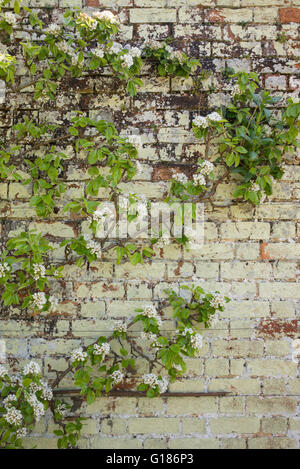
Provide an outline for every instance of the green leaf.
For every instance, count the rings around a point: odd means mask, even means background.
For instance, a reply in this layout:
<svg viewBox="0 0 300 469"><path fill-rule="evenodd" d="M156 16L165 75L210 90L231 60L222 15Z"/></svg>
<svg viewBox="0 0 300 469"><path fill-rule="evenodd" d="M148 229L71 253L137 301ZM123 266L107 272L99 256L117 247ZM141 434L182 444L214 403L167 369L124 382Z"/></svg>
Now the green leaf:
<svg viewBox="0 0 300 469"><path fill-rule="evenodd" d="M79 133L78 129L72 126L68 128L69 133L74 136L78 136L79 134Z"/></svg>

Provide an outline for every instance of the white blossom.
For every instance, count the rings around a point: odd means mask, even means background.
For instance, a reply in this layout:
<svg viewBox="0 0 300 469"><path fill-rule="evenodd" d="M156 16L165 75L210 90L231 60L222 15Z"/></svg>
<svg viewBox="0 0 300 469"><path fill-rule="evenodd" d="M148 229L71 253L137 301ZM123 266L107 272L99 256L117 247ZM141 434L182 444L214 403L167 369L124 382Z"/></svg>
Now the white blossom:
<svg viewBox="0 0 300 469"><path fill-rule="evenodd" d="M217 293L211 301L211 305L215 308L224 307L226 304L226 302L223 296Z"/></svg>
<svg viewBox="0 0 300 469"><path fill-rule="evenodd" d="M169 384L169 382L167 378L165 377L160 378L162 379L158 379L158 385L160 393L165 393L167 391Z"/></svg>
<svg viewBox="0 0 300 469"><path fill-rule="evenodd" d="M97 258L100 258L102 254L102 250L101 245L93 240L89 240L86 245L87 249L89 249L90 250L92 254L96 255Z"/></svg>
<svg viewBox="0 0 300 469"><path fill-rule="evenodd" d="M78 66L76 67L83 68L84 66L84 61L80 62L79 61L79 54L75 54L77 55L72 55L72 57L71 61L73 66Z"/></svg>
<svg viewBox="0 0 300 469"><path fill-rule="evenodd" d="M164 246L170 244L170 236L168 232L167 232L165 233L164 233L160 236L157 244L160 246Z"/></svg>
<svg viewBox="0 0 300 469"><path fill-rule="evenodd" d="M32 374L34 375L38 375L41 373L41 369L39 364L37 362L31 361L26 365L25 366L23 370L23 374L26 375Z"/></svg>
<svg viewBox="0 0 300 469"><path fill-rule="evenodd" d="M151 343L151 347L157 350L162 347L162 344L159 343L157 335L151 332L146 332L148 333L142 332L141 334L141 338L150 342Z"/></svg>
<svg viewBox="0 0 300 469"><path fill-rule="evenodd" d="M153 50L157 50L161 48L162 48L162 44L158 41L153 40L149 40L145 43L145 47L147 47Z"/></svg>
<svg viewBox="0 0 300 469"><path fill-rule="evenodd" d="M217 122L222 120L222 116L218 113L216 112L212 112L214 113L210 113L207 117L210 121Z"/></svg>
<svg viewBox="0 0 300 469"><path fill-rule="evenodd" d="M121 320L117 320L119 321L115 321L114 324L113 329L114 327L114 331L122 332L126 332L127 330L127 323Z"/></svg>
<svg viewBox="0 0 300 469"><path fill-rule="evenodd" d="M53 397L53 392L51 388L47 382L46 381L42 381L42 399L49 401L51 401Z"/></svg>
<svg viewBox="0 0 300 469"><path fill-rule="evenodd" d="M36 383L30 383L29 389L31 394L35 394L37 392L42 390L43 388L43 386L39 385Z"/></svg>
<svg viewBox="0 0 300 469"><path fill-rule="evenodd" d="M32 296L34 305L40 309L42 309L47 302L47 300L44 292L37 292L39 293L34 293Z"/></svg>
<svg viewBox="0 0 300 469"><path fill-rule="evenodd" d="M107 21L111 23L117 23L119 22L117 17L110 11L103 11L101 12L93 12L92 14L93 18L104 21Z"/></svg>
<svg viewBox="0 0 300 469"><path fill-rule="evenodd" d="M172 51L171 54L171 59L174 60L178 60L179 63L182 64L184 63L186 59L184 53L182 51L178 51L178 50L176 51Z"/></svg>
<svg viewBox="0 0 300 469"><path fill-rule="evenodd" d="M94 344L93 351L94 355L102 355L102 359L104 359L106 355L108 355L110 351L110 344L106 342L105 342L100 345L96 344Z"/></svg>
<svg viewBox="0 0 300 469"><path fill-rule="evenodd" d="M17 430L16 434L17 438L22 438L26 437L27 433L27 431L26 427L22 427L22 428Z"/></svg>
<svg viewBox="0 0 300 469"><path fill-rule="evenodd" d="M118 54L123 50L123 46L119 43L115 42L113 42L110 48L110 52L114 54Z"/></svg>
<svg viewBox="0 0 300 469"><path fill-rule="evenodd" d="M204 175L200 173L196 173L195 175L194 173L193 179L195 184L204 186L206 185L206 181Z"/></svg>
<svg viewBox="0 0 300 469"><path fill-rule="evenodd" d="M111 210L109 207L105 207L105 206L103 207L97 207L97 209L93 212L92 216L92 220L96 221L97 223L101 223L105 222L107 215L111 215ZM85 237L88 235L85 235L84 237L87 242L90 238Z"/></svg>
<svg viewBox="0 0 300 469"><path fill-rule="evenodd" d="M124 65L128 68L133 67L131 66L135 63L134 62L133 58L129 53L127 54L123 56L122 55L122 59L123 65Z"/></svg>
<svg viewBox="0 0 300 469"><path fill-rule="evenodd" d="M10 267L8 263L6 262L4 262L0 264L0 278L1 278L5 277L6 273L10 271Z"/></svg>
<svg viewBox="0 0 300 469"><path fill-rule="evenodd" d="M206 117L202 116L196 116L193 120L193 124L197 127L201 128L205 128L209 127L209 123Z"/></svg>
<svg viewBox="0 0 300 469"><path fill-rule="evenodd" d="M157 323L159 326L162 325L162 321L156 309L153 305L149 305L144 308L144 315L150 318L152 318L156 319Z"/></svg>
<svg viewBox="0 0 300 469"><path fill-rule="evenodd" d="M142 53L141 49L140 49L137 47L132 47L129 52L131 53L129 54L133 57L140 57Z"/></svg>
<svg viewBox="0 0 300 469"><path fill-rule="evenodd" d="M56 408L56 412L62 416L63 417L65 417L67 414L68 410L66 404L62 403L63 404L58 404Z"/></svg>
<svg viewBox="0 0 300 469"><path fill-rule="evenodd" d="M6 367L2 365L0 365L0 378L4 378L7 374L8 376L8 371Z"/></svg>
<svg viewBox="0 0 300 469"><path fill-rule="evenodd" d="M29 394L26 398L27 402L32 406L34 414L35 417L37 422L39 421L41 417L45 414L45 409L43 403L40 402L37 398L35 394Z"/></svg>
<svg viewBox="0 0 300 469"><path fill-rule="evenodd" d="M153 388L157 387L158 385L160 393L165 393L168 388L169 383L167 379L168 378L162 377L164 378L159 378L156 374L152 373L148 373L150 374L144 374L142 377L143 382Z"/></svg>
<svg viewBox="0 0 300 469"><path fill-rule="evenodd" d="M100 46L98 46L98 47L92 50L92 53L99 58L104 58L104 55L105 53L102 47Z"/></svg>
<svg viewBox="0 0 300 469"><path fill-rule="evenodd" d="M46 33L49 34L50 34L56 37L60 34L61 30L61 28L58 24L52 23L54 24L50 24L45 30Z"/></svg>
<svg viewBox="0 0 300 469"><path fill-rule="evenodd" d="M204 176L208 176L214 169L214 164L207 160L204 160L200 165L200 171Z"/></svg>
<svg viewBox="0 0 300 469"><path fill-rule="evenodd" d="M84 362L88 356L86 352L83 351L82 347L80 347L72 352L71 358L71 362L79 361L80 362Z"/></svg>
<svg viewBox="0 0 300 469"><path fill-rule="evenodd" d="M150 374L144 374L142 377L143 382L146 384L150 385L151 387L155 387L157 385L158 377L157 375L153 373L148 373Z"/></svg>
<svg viewBox="0 0 300 469"><path fill-rule="evenodd" d="M63 40L64 41L57 42L56 45L58 49L68 55L73 56L75 54L74 50L70 44L67 41Z"/></svg>
<svg viewBox="0 0 300 469"><path fill-rule="evenodd" d="M191 336L191 343L193 348L194 348L196 356L200 354L200 349L202 348L203 344L203 339L201 335L197 333Z"/></svg>
<svg viewBox="0 0 300 469"><path fill-rule="evenodd" d="M261 191L261 189L260 185L253 181L252 180L250 190L253 191L257 192L260 191Z"/></svg>
<svg viewBox="0 0 300 469"><path fill-rule="evenodd" d="M111 376L113 379L114 384L118 384L123 381L125 375L123 374L125 373L123 373L118 370L114 371L111 375Z"/></svg>
<svg viewBox="0 0 300 469"><path fill-rule="evenodd" d="M7 410L12 406L12 402L17 402L17 399L15 395L13 394L9 394L3 401L3 405Z"/></svg>
<svg viewBox="0 0 300 469"><path fill-rule="evenodd" d="M7 23L13 27L16 26L17 20L15 15L11 12L6 12L1 14L1 19L5 21Z"/></svg>
<svg viewBox="0 0 300 469"><path fill-rule="evenodd" d="M182 184L186 184L188 181L188 177L183 173L176 173L176 172L172 175L172 179Z"/></svg>
<svg viewBox="0 0 300 469"><path fill-rule="evenodd" d="M22 423L23 417L21 411L15 408L16 407L12 407L8 409L6 414L4 415L4 419L11 425L20 426Z"/></svg>
<svg viewBox="0 0 300 469"><path fill-rule="evenodd" d="M233 95L240 94L241 94L241 92L240 88L238 84L235 84L232 88L232 93Z"/></svg>
<svg viewBox="0 0 300 469"><path fill-rule="evenodd" d="M33 264L32 268L33 268L34 275L33 276L34 279L37 280L40 278L45 278L46 274L46 269L44 265L40 264Z"/></svg>

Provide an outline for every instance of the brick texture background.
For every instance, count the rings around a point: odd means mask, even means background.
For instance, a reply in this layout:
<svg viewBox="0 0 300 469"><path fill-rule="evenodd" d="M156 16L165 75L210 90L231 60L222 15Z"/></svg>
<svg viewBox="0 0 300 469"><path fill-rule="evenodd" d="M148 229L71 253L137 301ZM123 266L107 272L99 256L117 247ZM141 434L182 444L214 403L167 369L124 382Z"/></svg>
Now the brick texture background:
<svg viewBox="0 0 300 469"><path fill-rule="evenodd" d="M116 266L112 256L95 263L95 268L87 272L72 267L67 270L65 281L57 285L57 293L63 300L59 316L28 322L14 314L1 317L0 327L9 358L17 358L20 364L31 357L39 361L49 378L55 378L51 368L64 369L66 356L79 344L88 344L102 331L110 330L110 319L127 317L139 305L162 298L164 287L171 286L177 290L184 283L199 283L207 289L230 295L232 300L214 328L203 332L205 340L201 358L190 361L186 377L171 386L172 391L231 391L231 396L222 397L137 399L133 398L102 398L90 407L82 406L76 413L89 417L80 446L84 448L251 448L298 448L300 428L299 399L300 392L299 369L292 359L292 340L300 336L298 326L300 295L299 281L300 229L300 152L286 157L286 173L272 196L257 208L232 201L230 195L235 183L231 178L219 187L214 204L206 206L205 245L200 250L185 252L175 245L156 250L157 255L150 265L133 267L126 264ZM148 38L161 40L173 35L176 45L202 61L203 68L211 71L195 90L195 81L154 77L145 73L143 89L133 100L110 88L111 78L101 76L94 82L78 79L76 85L81 109L113 120L119 128L139 129L144 141L140 156L144 170L143 175L125 188L157 200L162 198L166 188L166 175L170 169L191 160L199 148L190 130L192 116L205 107L213 108L228 98L230 92L223 80L222 69L226 66L259 72L263 85L288 97L299 93L300 56L299 52L300 0L86 0L85 6L81 0L28 0L31 7L43 10L43 15L53 22L67 6L111 9L122 17L122 40L138 42ZM29 205L30 189L13 182L1 182L0 187L0 205L3 238L23 228L38 228L48 235L54 246L65 236L75 236L86 229L80 220L68 220L62 210L48 220L38 220ZM38 107L30 98L28 88L25 101L20 97L12 113L5 103L1 106L1 127L8 127L22 113L34 113L38 118L59 119L74 106L70 97L63 105ZM79 155L71 155L67 175L70 195L81 195L85 174ZM27 446L35 444L43 448L55 448L56 441L52 434L53 426L48 417L38 424ZM139 360L140 373L148 371L144 361ZM72 381L65 381L63 386L70 386ZM167 323L174 326L170 318Z"/></svg>

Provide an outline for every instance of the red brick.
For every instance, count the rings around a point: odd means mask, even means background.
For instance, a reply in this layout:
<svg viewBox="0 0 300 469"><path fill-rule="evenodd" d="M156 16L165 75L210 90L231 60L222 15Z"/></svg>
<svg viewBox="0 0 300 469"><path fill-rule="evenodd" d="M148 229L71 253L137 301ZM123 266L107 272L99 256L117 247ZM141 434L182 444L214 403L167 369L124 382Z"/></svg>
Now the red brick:
<svg viewBox="0 0 300 469"><path fill-rule="evenodd" d="M281 23L289 23L293 22L296 23L300 23L300 9L298 8L280 8L279 11L279 19Z"/></svg>
<svg viewBox="0 0 300 469"><path fill-rule="evenodd" d="M261 243L261 258L264 260L269 260L270 258L270 254L268 250L267 249L268 243L264 242L265 243Z"/></svg>
<svg viewBox="0 0 300 469"><path fill-rule="evenodd" d="M211 22L224 22L225 20L225 16L226 15L222 14L222 10L211 10L207 12L207 16L206 19Z"/></svg>
<svg viewBox="0 0 300 469"><path fill-rule="evenodd" d="M98 7L99 5L99 0L86 0L85 3L86 6L93 7Z"/></svg>

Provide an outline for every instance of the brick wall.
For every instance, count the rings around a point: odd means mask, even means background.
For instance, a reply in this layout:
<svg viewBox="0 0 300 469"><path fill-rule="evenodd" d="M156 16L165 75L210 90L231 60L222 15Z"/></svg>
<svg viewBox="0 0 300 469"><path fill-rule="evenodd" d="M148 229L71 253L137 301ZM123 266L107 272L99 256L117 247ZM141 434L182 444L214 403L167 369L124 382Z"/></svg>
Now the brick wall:
<svg viewBox="0 0 300 469"><path fill-rule="evenodd" d="M186 377L170 386L172 391L231 391L231 396L188 398L102 398L90 407L83 406L76 412L88 418L81 446L85 448L285 448L298 448L300 427L299 403L300 385L296 363L292 361L292 340L299 336L298 324L300 295L299 280L300 152L286 158L286 173L275 189L274 195L257 208L230 200L234 180L229 180L218 188L214 205L207 205L205 215L205 245L201 250L186 252L174 245L159 250L151 265L133 267L126 264L116 266L112 256L102 260L88 273L73 267L66 271L65 282L56 288L63 301L60 316L28 323L15 315L1 318L1 335L6 341L8 355L22 362L31 356L39 361L51 379L55 376L50 367L65 368L65 356L79 344L88 344L103 331L111 330L110 319L127 317L139 305L162 298L164 288L193 282L231 296L232 301L212 330L203 331L205 342L200 359L190 360ZM267 0L87 0L84 6L81 0L29 0L30 6L38 9L52 7L47 13L55 19L65 6L97 8L105 7L120 13L123 22L122 37L125 41L140 41L146 38L164 39L172 34L177 45L201 60L204 69L210 70L195 93L193 81L145 76L145 88L133 99L111 92L106 86L108 77L99 79L94 84L78 80L80 90L85 89L80 106L112 119L118 127L138 128L144 136L145 147L139 152L145 172L129 188L159 201L165 190L163 162L172 167L190 159L198 148L190 134L191 115L203 107L214 107L227 98L230 92L223 81L222 70L225 66L256 71L267 88L280 91L285 97L298 94L300 61L299 50L300 1ZM62 210L47 221L37 219L28 203L30 187L3 181L0 186L3 237L25 227L35 227L48 234L54 245L66 236L75 236L83 229L79 221L68 220ZM36 428L26 445L54 448L53 425L47 416ZM84 174L80 167L80 159L73 158L67 174L70 194L81 195ZM40 116L57 119L66 109L33 108L33 104L24 106ZM19 111L10 112L4 104L1 109L1 126L9 126ZM139 372L147 371L144 361L139 361ZM73 383L67 380L63 384L67 387Z"/></svg>

